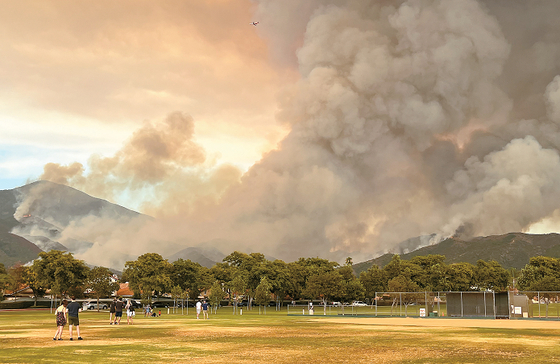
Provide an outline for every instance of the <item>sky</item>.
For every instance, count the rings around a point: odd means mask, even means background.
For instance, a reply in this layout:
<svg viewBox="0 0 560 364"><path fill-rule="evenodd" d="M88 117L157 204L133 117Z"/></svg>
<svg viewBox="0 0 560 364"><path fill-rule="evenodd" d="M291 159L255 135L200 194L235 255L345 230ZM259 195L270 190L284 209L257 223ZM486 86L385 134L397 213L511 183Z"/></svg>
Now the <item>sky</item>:
<svg viewBox="0 0 560 364"><path fill-rule="evenodd" d="M0 28L0 189L10 189L40 178L60 183L156 217L154 224L115 229L113 221L79 221L63 228L68 238L77 234L96 243L84 256L103 264L121 265L123 260L106 254L108 245L121 256L135 256L156 247L167 255L189 246L210 246L225 250L259 251L284 260L316 255L342 261L350 255L356 261L399 250L402 242L415 237L419 245L434 244L450 236L468 238L519 231L537 233L560 232L560 8L545 0L290 0L72 1L2 1ZM134 239L134 248L124 241Z"/></svg>
<svg viewBox="0 0 560 364"><path fill-rule="evenodd" d="M41 176L44 165L50 162L65 164L77 161L85 165L92 154L111 155L145 122L157 122L176 110L188 113L196 120L196 139L216 160L231 163L245 171L286 134L286 129L275 121L276 95L283 85L298 78L295 69L287 65L271 62L267 43L259 34L259 29L250 25L255 7L250 1L167 1L163 4L147 1L101 1L97 3L58 1L3 1L0 17L0 39L3 56L0 62L0 189L8 189L20 186Z"/></svg>

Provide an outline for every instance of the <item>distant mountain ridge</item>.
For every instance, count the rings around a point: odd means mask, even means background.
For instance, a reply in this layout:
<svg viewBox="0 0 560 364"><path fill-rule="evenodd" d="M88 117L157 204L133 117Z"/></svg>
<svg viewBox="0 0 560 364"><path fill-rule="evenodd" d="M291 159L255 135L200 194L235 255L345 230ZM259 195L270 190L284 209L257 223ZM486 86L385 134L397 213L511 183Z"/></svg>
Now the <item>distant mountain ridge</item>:
<svg viewBox="0 0 560 364"><path fill-rule="evenodd" d="M83 240L78 237L69 237L63 234L65 228L71 223L92 216L101 217L124 222L133 219L142 218L148 220L153 220L151 216L144 215L121 206L89 195L71 187L47 181L37 181L24 186L8 190L0 190L0 262L8 268L16 263L24 264L36 258L41 251L48 251L53 249L68 251L74 253L86 253L93 246L93 242ZM225 255L213 248L191 247L182 250L168 257L168 261L172 262L180 258L187 259L207 267L211 267L217 262L222 260ZM107 267L121 269L124 267ZM132 255L129 259L136 259Z"/></svg>
<svg viewBox="0 0 560 364"><path fill-rule="evenodd" d="M486 261L495 260L505 268L514 268L521 269L528 263L531 257L540 256L546 256L560 258L560 234L553 233L547 234L508 233L508 234L479 237L468 240L463 240L456 238L449 238L437 244L426 246L411 252L400 255L402 259L408 260L416 256L423 256L433 254L445 255L447 264L463 262L474 264L481 259ZM389 263L394 254L388 253L374 259L355 264L353 268L357 274L368 269L375 264L382 268Z"/></svg>
<svg viewBox="0 0 560 364"><path fill-rule="evenodd" d="M167 256L167 260L172 263L179 259L190 260L198 263L205 267L210 268L216 264L217 262L221 262L225 256L225 255L215 249L211 248L210 249L198 247L188 247L168 257Z"/></svg>
<svg viewBox="0 0 560 364"><path fill-rule="evenodd" d="M75 253L86 251L94 243L74 238L65 238L61 242L63 229L72 222L88 216L101 216L117 219L131 219L141 217L148 219L153 218L101 199L96 198L71 187L47 181L37 181L24 186L9 190L0 190L0 262L8 267L18 262L24 264L31 260L36 259L39 252L53 249L69 251Z"/></svg>
<svg viewBox="0 0 560 364"><path fill-rule="evenodd" d="M24 264L36 258L39 252L54 249L86 254L93 243L67 234L62 234L66 225L83 217L94 216L102 216L124 221L138 217L153 220L153 218L101 199L96 198L70 187L46 181L39 181L11 190L0 190L0 262L9 267L18 262ZM541 255L560 258L560 235L555 233L539 235L519 233L511 233L465 240L454 238L447 239L437 244L433 244L434 234L408 239L394 247L394 251L399 253L403 259L409 259L415 256L433 254L440 254L446 256L446 263L465 262L476 264L477 259L496 260L504 267L522 269L528 262L531 257ZM191 260L209 268L224 259L224 254L212 247L211 242L184 249L166 257L171 262L181 258ZM354 269L358 274L375 264L382 267L391 260L393 252L368 261L354 264ZM122 266L108 268L122 269ZM270 261L275 258L267 257Z"/></svg>

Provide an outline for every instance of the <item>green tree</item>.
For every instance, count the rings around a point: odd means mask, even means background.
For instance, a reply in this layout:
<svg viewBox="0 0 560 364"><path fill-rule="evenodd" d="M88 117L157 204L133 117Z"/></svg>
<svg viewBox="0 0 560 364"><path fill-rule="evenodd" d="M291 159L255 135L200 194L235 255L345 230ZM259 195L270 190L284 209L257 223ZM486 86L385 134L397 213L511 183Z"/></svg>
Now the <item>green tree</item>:
<svg viewBox="0 0 560 364"><path fill-rule="evenodd" d="M214 312L216 312L221 302L224 298L226 294L224 291L221 283L217 281L215 281L213 285L212 285L210 289L209 300L210 304L214 307Z"/></svg>
<svg viewBox="0 0 560 364"><path fill-rule="evenodd" d="M360 281L365 291L365 297L371 299L375 299L376 293L382 293L387 291L388 287L388 280L385 271L381 269L375 264L366 271L360 273Z"/></svg>
<svg viewBox="0 0 560 364"><path fill-rule="evenodd" d="M10 278L8 287L13 293L15 300L17 300L17 294L18 290L22 289L25 283L23 277L23 272L25 268L22 264L17 264L12 266L8 271Z"/></svg>
<svg viewBox="0 0 560 364"><path fill-rule="evenodd" d="M97 300L97 307L99 312L99 299L103 297L109 297L113 292L118 290L120 286L117 282L115 282L111 279L112 273L108 268L104 267L95 267L88 272L87 281L87 287L92 290L93 295Z"/></svg>
<svg viewBox="0 0 560 364"><path fill-rule="evenodd" d="M355 275L351 265L348 264L344 266L337 269L338 273L342 275L343 281L343 286L342 291L343 293L341 298L343 301L350 302L356 300L363 300L365 296L365 289L359 279L357 279ZM326 305L326 302L323 303Z"/></svg>
<svg viewBox="0 0 560 364"><path fill-rule="evenodd" d="M89 269L83 261L75 259L71 253L66 253L56 250L52 250L48 252L41 252L38 259L34 261L32 268L35 272L39 280L39 284L46 289L50 289L55 296L60 295L64 295L73 289L82 289L84 287Z"/></svg>
<svg viewBox="0 0 560 364"><path fill-rule="evenodd" d="M406 315L408 306L413 303L422 298L424 295L414 292L419 292L421 288L418 284L408 277L404 275L400 275L388 281L388 287L390 292L399 292L393 295L392 306L392 311L396 304L400 301L405 307L405 315Z"/></svg>
<svg viewBox="0 0 560 364"><path fill-rule="evenodd" d="M249 308L251 308L252 301L254 297L255 291L262 277L266 275L266 263L268 262L262 253L255 253L247 254L235 251L223 259L223 262L227 263L233 270L233 276L241 275L245 281L248 295L249 297Z"/></svg>
<svg viewBox="0 0 560 364"><path fill-rule="evenodd" d="M198 296L202 290L210 288L214 280L215 280L208 268L204 267L198 263L187 260L179 259L171 265L170 277L174 286L179 286L183 290L189 291L193 297L198 297Z"/></svg>
<svg viewBox="0 0 560 364"><path fill-rule="evenodd" d="M410 264L414 266L415 275L410 277L414 282L418 284L421 289L428 291L439 290L443 277L447 276L448 267L445 263L445 256L441 255L428 255L426 256L418 256L414 257L410 260Z"/></svg>
<svg viewBox="0 0 560 364"><path fill-rule="evenodd" d="M228 286L230 293L233 296L234 306L236 310L238 304L240 300L242 300L246 292L247 288L246 289L247 285L245 279L241 274L236 276L235 277L231 282L229 282Z"/></svg>
<svg viewBox="0 0 560 364"><path fill-rule="evenodd" d="M316 299L318 298L322 300L324 304L330 300L336 299L337 300L342 300L346 293L345 290L345 283L342 275L337 271L330 271L314 275L308 279L306 288L304 292L305 296L311 299Z"/></svg>
<svg viewBox="0 0 560 364"><path fill-rule="evenodd" d="M41 284L38 276L35 270L31 267L24 267L22 274L23 281L28 285L33 292L34 296L34 306L37 306L38 297L43 297L45 294L45 289Z"/></svg>
<svg viewBox="0 0 560 364"><path fill-rule="evenodd" d="M478 260L474 270L474 280L473 284L480 290L486 290L503 291L507 289L509 281L509 274L507 270L501 266L498 262L494 261L487 262L482 260Z"/></svg>
<svg viewBox="0 0 560 364"><path fill-rule="evenodd" d="M552 291L560 291L560 259L549 257L538 256L530 259L529 263L522 270L517 283L519 288L526 291L540 291L539 296L543 298L546 305L546 317L548 317L549 304L552 297L557 295L549 292ZM526 293L531 298L535 296L535 292Z"/></svg>
<svg viewBox="0 0 560 364"><path fill-rule="evenodd" d="M537 257L532 257L527 265L522 270L517 282L518 287L522 290L541 291L560 291L560 259L549 257L539 256Z"/></svg>
<svg viewBox="0 0 560 364"><path fill-rule="evenodd" d="M340 265L336 262L330 261L325 259L317 258L301 258L296 261L288 265L291 279L290 289L291 293L288 293L295 299L302 297L310 297L310 291L308 286L310 282L311 277L335 271L335 268ZM316 277L313 283L315 286L313 289L314 291L316 287Z"/></svg>
<svg viewBox="0 0 560 364"><path fill-rule="evenodd" d="M160 255L155 253L147 253L138 257L137 261L127 261L123 273L123 281L128 281L130 289L141 294L144 301L150 303L154 293L168 292L172 286L172 281L171 277L172 265Z"/></svg>
<svg viewBox="0 0 560 364"><path fill-rule="evenodd" d="M263 277L260 282L255 291L255 300L256 304L260 306L264 306L268 304L270 301L270 297L271 285L268 280L267 277ZM265 311L266 313L266 308Z"/></svg>
<svg viewBox="0 0 560 364"><path fill-rule="evenodd" d="M174 304L173 309L175 313L175 309L177 306L177 302L179 298L182 298L182 295L185 290L183 290L180 286L176 285L170 291L172 297L174 301Z"/></svg>
<svg viewBox="0 0 560 364"><path fill-rule="evenodd" d="M4 292L9 286L11 279L11 278L6 270L4 265L0 262L0 300L3 300Z"/></svg>
<svg viewBox="0 0 560 364"><path fill-rule="evenodd" d="M439 281L442 283L435 290L442 291L467 291L471 290L474 285L474 274L475 268L472 264L464 262L465 263L454 263L449 265L446 270L445 280Z"/></svg>

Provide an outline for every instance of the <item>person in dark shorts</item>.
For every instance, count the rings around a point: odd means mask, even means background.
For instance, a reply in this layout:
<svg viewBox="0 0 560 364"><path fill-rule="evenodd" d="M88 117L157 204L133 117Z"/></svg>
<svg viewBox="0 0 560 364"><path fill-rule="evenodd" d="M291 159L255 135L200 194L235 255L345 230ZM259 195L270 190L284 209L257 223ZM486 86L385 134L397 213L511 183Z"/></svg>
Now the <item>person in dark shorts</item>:
<svg viewBox="0 0 560 364"><path fill-rule="evenodd" d="M57 308L55 312L56 318L57 330L53 339L53 340L63 340L62 335L63 329L67 321L66 317L67 315L67 308L68 302L67 300L63 300L61 305ZM58 339L57 338L58 335Z"/></svg>
<svg viewBox="0 0 560 364"><path fill-rule="evenodd" d="M115 304L115 316L114 325L119 325L122 317L122 313L124 305L124 304L120 298L121 297L119 297Z"/></svg>
<svg viewBox="0 0 560 364"><path fill-rule="evenodd" d="M68 319L69 328L70 340L73 340L73 326L76 326L77 333L79 341L84 339L80 336L80 330L78 313L82 311L81 305L76 301L74 296L71 297L71 302L67 305Z"/></svg>
<svg viewBox="0 0 560 364"><path fill-rule="evenodd" d="M110 325L114 324L113 323L113 315L114 315L116 311L115 312L116 302L116 298L114 298L114 299L111 303L109 308L110 310Z"/></svg>

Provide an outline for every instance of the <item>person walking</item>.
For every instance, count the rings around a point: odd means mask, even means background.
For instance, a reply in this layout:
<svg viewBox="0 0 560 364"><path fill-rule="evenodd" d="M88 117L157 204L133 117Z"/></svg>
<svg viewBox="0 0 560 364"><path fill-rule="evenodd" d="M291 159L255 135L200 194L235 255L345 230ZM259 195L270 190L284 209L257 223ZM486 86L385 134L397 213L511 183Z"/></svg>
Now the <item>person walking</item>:
<svg viewBox="0 0 560 364"><path fill-rule="evenodd" d="M114 325L119 325L122 317L122 313L124 305L124 304L119 296L115 304L115 314Z"/></svg>
<svg viewBox="0 0 560 364"><path fill-rule="evenodd" d="M127 324L132 325L133 323L133 318L135 315L135 310L134 306L131 301L132 300L128 300L126 307L127 317Z"/></svg>
<svg viewBox="0 0 560 364"><path fill-rule="evenodd" d="M115 312L116 303L116 299L115 297L111 303L110 304L110 308L109 306L110 312L110 325L113 325L113 315L114 315L116 311Z"/></svg>
<svg viewBox="0 0 560 364"><path fill-rule="evenodd" d="M199 301L197 301L196 304L196 315L198 320L199 318L199 316L201 312L202 308L202 303Z"/></svg>
<svg viewBox="0 0 560 364"><path fill-rule="evenodd" d="M62 304L56 309L55 314L56 318L57 330L53 339L53 340L63 340L62 335L63 329L67 321L66 317L67 313L67 308L68 302L65 298L63 301L62 299ZM57 338L58 335L58 339Z"/></svg>
<svg viewBox="0 0 560 364"><path fill-rule="evenodd" d="M82 311L81 306L75 299L75 296L71 296L71 302L67 306L70 340L73 340L73 326L76 326L77 336L78 334L78 340L83 340L80 334L79 318L78 314Z"/></svg>
<svg viewBox="0 0 560 364"><path fill-rule="evenodd" d="M205 301L203 301L202 306L203 315L204 319L209 319L208 308L209 308L209 304Z"/></svg>

